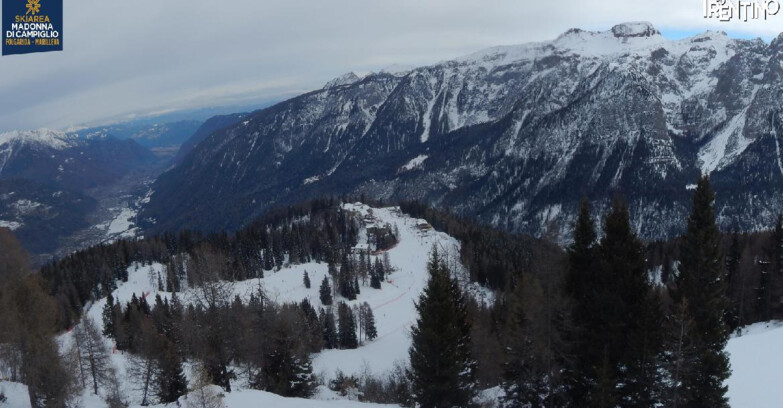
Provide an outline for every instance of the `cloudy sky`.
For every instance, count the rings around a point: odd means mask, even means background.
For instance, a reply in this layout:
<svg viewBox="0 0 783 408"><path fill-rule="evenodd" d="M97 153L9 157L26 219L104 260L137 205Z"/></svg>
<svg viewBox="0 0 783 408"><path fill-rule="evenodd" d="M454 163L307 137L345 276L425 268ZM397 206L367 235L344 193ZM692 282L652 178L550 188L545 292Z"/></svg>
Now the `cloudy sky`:
<svg viewBox="0 0 783 408"><path fill-rule="evenodd" d="M254 103L281 99L319 87L329 79L349 71L373 71L393 64L421 66L473 52L486 47L552 39L571 27L603 31L620 22L644 20L652 22L666 37L677 38L709 29L725 30L733 37L760 37L768 41L783 31L783 11L766 21L724 23L702 18L703 0L509 0L129 0L64 0L64 51L0 57L0 130L46 127L59 128L186 108Z"/></svg>

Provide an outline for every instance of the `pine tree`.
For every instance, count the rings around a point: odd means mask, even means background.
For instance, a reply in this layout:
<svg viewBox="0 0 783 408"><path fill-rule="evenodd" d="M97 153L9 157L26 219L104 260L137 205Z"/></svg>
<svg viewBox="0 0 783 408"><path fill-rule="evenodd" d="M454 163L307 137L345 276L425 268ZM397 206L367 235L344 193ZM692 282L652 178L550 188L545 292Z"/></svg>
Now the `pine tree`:
<svg viewBox="0 0 783 408"><path fill-rule="evenodd" d="M331 349L338 348L338 339L335 318L330 308L326 310L321 309L319 313L319 321L321 322L323 339L324 348Z"/></svg>
<svg viewBox="0 0 783 408"><path fill-rule="evenodd" d="M307 272L308 271L304 271L303 281L305 288L310 289L311 287L311 282Z"/></svg>
<svg viewBox="0 0 783 408"><path fill-rule="evenodd" d="M725 347L729 336L729 332L724 320L726 305L725 295L726 289L725 273L721 250L721 235L716 223L713 206L714 196L708 176L702 176L698 183L693 199L693 207L688 222L686 235L681 239L679 275L677 277L677 289L674 294L677 302L685 309L693 327L687 335L693 344L694 355L690 370L682 375L680 386L677 392L682 402L679 406L689 408L711 407L716 408L728 407L726 393L728 388L723 384L730 374L729 362Z"/></svg>
<svg viewBox="0 0 783 408"><path fill-rule="evenodd" d="M261 369L263 380L258 382L263 385L262 389L287 397L295 397L306 398L312 395L315 387L315 380L312 373L312 364L307 354L296 351L297 341L295 334L291 330L291 326L285 321L287 317L281 317L273 329L270 347L265 357L265 364Z"/></svg>
<svg viewBox="0 0 783 408"><path fill-rule="evenodd" d="M504 393L500 402L504 408L513 408L527 406L538 406L540 398L537 391L539 378L532 371L534 355L533 345L527 330L527 319L524 311L522 287L521 281L515 290L510 303L509 319L510 333L506 347L506 360L503 367L503 381L502 386Z"/></svg>
<svg viewBox="0 0 783 408"><path fill-rule="evenodd" d="M385 269L383 265L380 260L380 259L376 258L375 263L373 269L374 273L378 279L379 283L385 279Z"/></svg>
<svg viewBox="0 0 783 408"><path fill-rule="evenodd" d="M726 259L726 277L728 292L728 305L725 319L729 328L735 328L739 326L740 316L740 293L743 286L741 283L739 266L741 258L741 249L739 241L739 233L735 229L731 234L731 244Z"/></svg>
<svg viewBox="0 0 783 408"><path fill-rule="evenodd" d="M654 407L657 397L654 391L660 388L658 375L659 359L662 352L663 334L661 330L663 319L661 307L649 283L645 266L644 247L631 228L628 208L622 199L614 198L611 212L607 215L604 226L604 235L599 244L600 268L603 284L597 311L604 320L602 325L593 328L597 333L587 333L607 347L608 370L616 370L618 376L617 381L624 386L619 388L617 397L623 407Z"/></svg>
<svg viewBox="0 0 783 408"><path fill-rule="evenodd" d="M452 407L470 407L476 392L475 374L476 364L471 355L470 323L468 319L465 299L456 282L451 279L448 269L434 247L428 265L429 281L416 306L419 316L415 326L411 329L412 343L409 353L411 366L411 378L415 401L423 408Z"/></svg>
<svg viewBox="0 0 783 408"><path fill-rule="evenodd" d="M177 354L173 344L169 343L161 354L158 360L158 373L156 385L156 394L161 403L169 403L176 402L178 398L187 393L187 380L184 374L183 365L181 360Z"/></svg>
<svg viewBox="0 0 783 408"><path fill-rule="evenodd" d="M381 289L381 282L379 277L376 272L372 272L370 278L370 286L375 289Z"/></svg>
<svg viewBox="0 0 783 408"><path fill-rule="evenodd" d="M364 314L363 321L365 335L368 340L374 340L378 336L373 310L367 302L362 303L363 316Z"/></svg>
<svg viewBox="0 0 783 408"><path fill-rule="evenodd" d="M328 277L325 276L320 287L319 293L321 302L323 305L328 306L332 304L332 289L329 283Z"/></svg>
<svg viewBox="0 0 783 408"><path fill-rule="evenodd" d="M564 335L568 332L567 303L558 292L556 284L544 280L533 274L529 274L519 281L508 302L507 332L504 341L506 349L502 386L506 392L505 397L501 402L508 408L521 406L540 407L571 407L565 375L567 371L569 358L568 342Z"/></svg>
<svg viewBox="0 0 783 408"><path fill-rule="evenodd" d="M580 207L577 220L574 226L573 244L568 248L568 266L565 285L566 292L573 301L572 315L574 322L574 328L571 337L574 344L574 350L581 350L575 356L569 380L571 399L576 406L586 406L589 388L596 380L595 368L600 364L602 357L602 345L587 334L597 326L598 313L594 312L594 305L601 283L596 281L596 272L597 266L595 244L596 239L595 224L590 212L589 202L583 197Z"/></svg>
<svg viewBox="0 0 783 408"><path fill-rule="evenodd" d="M358 347L358 340L356 332L357 327L353 313L350 307L344 302L340 302L338 305L338 316L339 320L338 325L338 329L339 347L342 349L354 349Z"/></svg>
<svg viewBox="0 0 783 408"><path fill-rule="evenodd" d="M159 292L163 292L164 290L164 285L160 274L158 271L157 276L157 288Z"/></svg>
<svg viewBox="0 0 783 408"><path fill-rule="evenodd" d="M694 345L689 336L693 329L693 322L688 313L687 299L674 305L674 309L667 318L666 322L665 353L662 367L666 377L661 394L661 404L666 407L684 407L680 386L682 378L693 375L692 371L695 367L694 359L695 355Z"/></svg>
<svg viewBox="0 0 783 408"><path fill-rule="evenodd" d="M102 311L103 329L102 333L106 337L113 339L115 338L115 309L114 311L115 303L113 297L110 292L107 297L107 301Z"/></svg>

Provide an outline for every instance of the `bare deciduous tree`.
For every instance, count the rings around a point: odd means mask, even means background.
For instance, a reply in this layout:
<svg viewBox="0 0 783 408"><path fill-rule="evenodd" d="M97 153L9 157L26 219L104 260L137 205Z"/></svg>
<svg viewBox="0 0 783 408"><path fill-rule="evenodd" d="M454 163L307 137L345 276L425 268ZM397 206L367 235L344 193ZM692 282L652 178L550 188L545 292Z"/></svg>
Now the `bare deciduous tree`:
<svg viewBox="0 0 783 408"><path fill-rule="evenodd" d="M104 343L100 332L93 320L85 316L82 321L74 330L74 338L79 351L79 362L81 370L92 383L93 393L98 395L99 386L106 385L110 383L111 365L108 351Z"/></svg>

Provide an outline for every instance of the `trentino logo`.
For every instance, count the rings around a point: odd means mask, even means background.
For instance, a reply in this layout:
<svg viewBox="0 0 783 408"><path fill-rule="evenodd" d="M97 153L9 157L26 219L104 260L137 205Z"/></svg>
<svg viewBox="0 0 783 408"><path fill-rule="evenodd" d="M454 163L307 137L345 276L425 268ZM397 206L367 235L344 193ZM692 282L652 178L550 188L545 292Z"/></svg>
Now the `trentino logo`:
<svg viewBox="0 0 783 408"><path fill-rule="evenodd" d="M63 11L62 0L2 0L2 26L3 34L2 55L21 54L51 51L61 51L63 47L62 24Z"/></svg>

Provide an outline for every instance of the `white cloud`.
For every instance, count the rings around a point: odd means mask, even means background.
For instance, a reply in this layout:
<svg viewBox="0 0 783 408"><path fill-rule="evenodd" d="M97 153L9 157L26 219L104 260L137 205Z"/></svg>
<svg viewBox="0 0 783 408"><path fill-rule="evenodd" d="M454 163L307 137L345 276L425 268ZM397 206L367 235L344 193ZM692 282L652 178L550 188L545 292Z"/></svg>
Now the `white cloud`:
<svg viewBox="0 0 783 408"><path fill-rule="evenodd" d="M648 20L664 32L715 29L761 36L768 39L783 31L783 13L766 21L724 23L703 19L701 0L673 0L643 1L631 0L539 1L527 0L405 0L383 1L351 0L164 0L138 0L128 1L82 0L64 2L64 52L2 57L0 63L0 128L60 127L121 115L184 107L210 106L234 101L288 96L300 91L319 87L326 81L345 72L376 70L390 64L423 65L469 53L491 46L552 39L571 27L603 31L622 21Z"/></svg>

